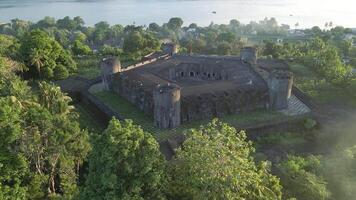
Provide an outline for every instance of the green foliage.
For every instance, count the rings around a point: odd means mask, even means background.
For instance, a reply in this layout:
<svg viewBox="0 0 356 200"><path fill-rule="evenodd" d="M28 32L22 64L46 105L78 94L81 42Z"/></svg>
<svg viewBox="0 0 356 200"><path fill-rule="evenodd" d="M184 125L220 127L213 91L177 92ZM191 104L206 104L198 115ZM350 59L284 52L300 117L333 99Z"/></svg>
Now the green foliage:
<svg viewBox="0 0 356 200"><path fill-rule="evenodd" d="M319 38L316 38L312 40L304 43L300 43L292 44L286 43L282 45L267 41L265 42L263 54L266 55L271 55L275 58L285 58L298 60L319 75L320 78L324 79L328 82L333 84L339 87L345 87L349 85L352 79L350 78L351 67L342 63L341 59L338 52L337 48L333 46Z"/></svg>
<svg viewBox="0 0 356 200"><path fill-rule="evenodd" d="M151 34L138 31L131 31L133 32L129 32L127 36L125 37L123 49L126 54L131 54L139 56L145 55L152 52L159 50L160 46L160 43L157 38L156 38Z"/></svg>
<svg viewBox="0 0 356 200"><path fill-rule="evenodd" d="M168 23L167 25L169 29L174 30L172 31L176 31L180 29L183 24L183 20L181 18L175 17L176 18L171 18Z"/></svg>
<svg viewBox="0 0 356 200"><path fill-rule="evenodd" d="M77 76L78 76L89 79L94 78L100 75L101 72L99 67L101 58L99 57L93 56L89 56L91 57L76 57L75 60L77 64Z"/></svg>
<svg viewBox="0 0 356 200"><path fill-rule="evenodd" d="M112 118L108 127L101 136L98 136L93 143L93 150L89 157L89 171L84 190L82 194L82 199L148 199L162 199L162 188L164 185L164 160L160 153L158 144L152 136L148 133L143 131L139 126L135 125L130 121L121 122Z"/></svg>
<svg viewBox="0 0 356 200"><path fill-rule="evenodd" d="M70 54L60 46L60 44L50 37L44 32L39 30L35 30L30 32L25 35L21 42L20 51L21 58L29 68L29 75L33 78L58 79L58 77L55 77L54 71L55 71L57 67L66 67L67 71L72 72L76 67L76 65Z"/></svg>
<svg viewBox="0 0 356 200"><path fill-rule="evenodd" d="M56 198L73 199L77 189L77 180L80 164L81 166L90 148L88 134L86 131L80 129L77 120L77 114L73 112L72 108L69 104L71 100L61 92L60 88L44 82L40 83L37 92L31 91L27 83L21 80L1 58L0 60L0 102L0 135L2 139L0 143L0 197L5 197L1 199L51 199Z"/></svg>
<svg viewBox="0 0 356 200"><path fill-rule="evenodd" d="M73 30L77 29L82 26L84 25L84 20L80 17L78 17L78 16L73 19L72 19L68 16L67 16L62 19L57 20L57 24L58 28L63 29L69 30Z"/></svg>
<svg viewBox="0 0 356 200"><path fill-rule="evenodd" d="M306 143L306 140L303 135L299 133L282 132L280 133L271 133L262 135L257 138L256 142L259 148L260 147L277 147L279 146L286 150L290 149L294 147L299 147Z"/></svg>
<svg viewBox="0 0 356 200"><path fill-rule="evenodd" d="M338 150L323 159L323 169L322 171L328 183L328 187L332 191L333 199L338 200L344 200L353 199L356 194L356 178L355 174L356 158L356 146L352 146L343 150Z"/></svg>
<svg viewBox="0 0 356 200"><path fill-rule="evenodd" d="M22 100L28 100L29 97L30 99L31 94L30 89L25 81L22 81L19 77L15 75L15 73L18 68L17 64L13 65L15 63L14 62L6 58L0 57L0 96L14 96Z"/></svg>
<svg viewBox="0 0 356 200"><path fill-rule="evenodd" d="M5 35L1 35L0 33L0 56L10 56L15 54L14 50L13 48L17 41L13 37Z"/></svg>
<svg viewBox="0 0 356 200"><path fill-rule="evenodd" d="M260 199L281 199L281 189L278 178L272 176L269 172L268 164L264 162L257 166L254 161L251 155L254 151L251 142L246 141L246 136L244 132L239 133L233 128L214 119L211 123L198 129L192 129L186 133L188 137L181 148L176 152L176 156L171 162L169 168L170 181L168 191L170 197L177 199Z"/></svg>
<svg viewBox="0 0 356 200"><path fill-rule="evenodd" d="M54 70L54 78L55 76L57 80L59 80L67 78L69 75L69 73L67 69L62 65L58 65Z"/></svg>
<svg viewBox="0 0 356 200"><path fill-rule="evenodd" d="M220 34L219 34L217 38L218 41L222 42L226 42L231 43L235 41L236 40L236 36L231 32L225 32Z"/></svg>
<svg viewBox="0 0 356 200"><path fill-rule="evenodd" d="M45 18L41 20L36 23L35 27L38 28L50 28L56 26L56 22L55 18L47 16L45 17L43 17Z"/></svg>
<svg viewBox="0 0 356 200"><path fill-rule="evenodd" d="M0 199L7 200L17 199L20 200L26 200L26 195L27 189L24 185L24 177L28 174L27 162L23 154L19 151L18 147L17 142L21 137L22 132L21 127L21 106L15 97L0 97L0 136L1 140L0 145Z"/></svg>
<svg viewBox="0 0 356 200"><path fill-rule="evenodd" d="M71 49L74 55L89 55L93 52L92 51L89 46L85 45L83 42L78 39L79 40L75 40L73 45L72 49Z"/></svg>
<svg viewBox="0 0 356 200"><path fill-rule="evenodd" d="M317 126L317 122L313 119L309 118L307 118L304 123L304 127L308 130L311 130Z"/></svg>
<svg viewBox="0 0 356 200"><path fill-rule="evenodd" d="M39 84L39 90L37 95L38 103L29 104L26 108L23 118L26 133L21 139L21 148L31 164L31 170L33 174L33 178L37 185L31 185L37 191L42 191L43 196L40 198L53 198L60 195L68 199L72 199L75 192L79 166L81 165L90 148L88 141L88 133L80 129L77 120L77 115L72 111L73 107L69 106L70 98L61 93L60 89L51 84L43 82Z"/></svg>
<svg viewBox="0 0 356 200"><path fill-rule="evenodd" d="M102 55L109 56L117 56L117 57L123 54L123 50L115 47L112 47L108 45L103 45L101 49L100 48L100 52Z"/></svg>
<svg viewBox="0 0 356 200"><path fill-rule="evenodd" d="M331 194L327 188L327 183L321 175L320 173L321 165L320 158L313 156L309 156L305 158L296 156L289 156L286 160L282 162L277 166L279 170L279 177L281 178L281 182L283 186L283 193L286 198L308 199L319 200L325 200L329 198Z"/></svg>

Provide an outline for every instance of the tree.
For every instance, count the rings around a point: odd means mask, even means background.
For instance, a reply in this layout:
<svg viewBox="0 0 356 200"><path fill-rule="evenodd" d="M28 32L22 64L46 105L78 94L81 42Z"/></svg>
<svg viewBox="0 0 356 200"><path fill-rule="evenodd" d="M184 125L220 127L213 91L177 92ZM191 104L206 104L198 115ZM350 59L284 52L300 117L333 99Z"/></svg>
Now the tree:
<svg viewBox="0 0 356 200"><path fill-rule="evenodd" d="M36 23L35 27L40 28L47 29L45 28L50 28L56 26L56 23L55 18L47 16L45 18L37 22L37 25Z"/></svg>
<svg viewBox="0 0 356 200"><path fill-rule="evenodd" d="M146 33L142 31L132 31L134 32L129 32L127 36L125 38L123 48L124 52L128 54L135 54L139 56L141 56L150 53L159 49L160 47L160 43L158 39L150 33Z"/></svg>
<svg viewBox="0 0 356 200"><path fill-rule="evenodd" d="M11 48L15 45L17 41L13 37L5 35L1 35L0 33L0 56L10 56L16 53L10 50L12 50Z"/></svg>
<svg viewBox="0 0 356 200"><path fill-rule="evenodd" d="M356 159L356 146L352 146L347 148L342 148L324 157L322 161L323 165L322 172L328 184L328 188L331 190L333 199L341 199L345 200L354 198L356 194L356 177L355 173ZM341 147L345 146L345 142L344 144Z"/></svg>
<svg viewBox="0 0 356 200"><path fill-rule="evenodd" d="M85 23L83 19L79 16L77 16L73 18L73 20L76 24L76 27L77 29L85 25Z"/></svg>
<svg viewBox="0 0 356 200"><path fill-rule="evenodd" d="M7 200L17 199L20 200L26 200L27 187L25 184L25 178L28 172L27 162L23 154L19 151L17 142L21 136L22 132L21 123L21 106L15 97L0 97L0 136L1 140L0 145L0 199Z"/></svg>
<svg viewBox="0 0 356 200"><path fill-rule="evenodd" d="M311 156L304 158L296 156L289 156L285 161L281 162L278 166L279 172L279 176L284 189L284 194L286 199L291 198L303 199L324 200L328 199L330 197L330 193L327 188L327 184L324 179L320 174L321 168L320 158L313 156Z"/></svg>
<svg viewBox="0 0 356 200"><path fill-rule="evenodd" d="M20 52L20 56L23 62L29 67L29 71L27 73L30 78L56 79L59 78L54 76L54 72L56 68L62 65L70 72L74 71L76 68L76 64L69 53L56 41L52 38L48 36L45 32L39 30L35 30L26 34L21 41L19 52Z"/></svg>
<svg viewBox="0 0 356 200"><path fill-rule="evenodd" d="M230 55L232 50L230 43L226 42L223 42L219 44L217 48L217 54L220 55Z"/></svg>
<svg viewBox="0 0 356 200"><path fill-rule="evenodd" d="M159 32L160 28L160 26L156 23L150 23L148 29L151 31L155 32Z"/></svg>
<svg viewBox="0 0 356 200"><path fill-rule="evenodd" d="M217 40L217 41L222 42L227 42L231 43L235 41L236 40L236 36L231 32L224 32L226 33L222 33L218 35Z"/></svg>
<svg viewBox="0 0 356 200"><path fill-rule="evenodd" d="M93 52L92 51L89 46L85 44L79 40L75 40L72 48L72 51L74 55L89 55Z"/></svg>
<svg viewBox="0 0 356 200"><path fill-rule="evenodd" d="M164 185L164 161L162 156L159 151L159 147L152 135L142 130L139 126L135 125L129 120L121 122L113 118L109 124L108 128L104 131L102 135L97 137L93 143L93 150L89 157L89 171L84 190L82 193L82 199L92 199L98 200L103 199L107 200L114 199L162 199L162 188Z"/></svg>
<svg viewBox="0 0 356 200"><path fill-rule="evenodd" d="M61 92L60 88L44 82L40 83L36 92L31 91L30 87L16 75L14 70L7 64L6 60L0 57L0 134L1 138L0 143L0 199L49 199L54 198L73 199L77 191L77 180L79 173L79 166L81 166L90 148L88 134L86 131L80 129L77 114L73 111L73 107L69 105L71 100Z"/></svg>
<svg viewBox="0 0 356 200"><path fill-rule="evenodd" d="M77 189L77 180L79 173L79 168L90 149L87 131L81 130L79 126L77 114L73 112L72 106L69 106L70 98L64 95L60 90L60 88L48 83L42 82L39 86L38 94L36 96L37 101L31 103L27 103L22 112L23 129L24 133L19 141L21 150L28 160L30 164L31 175L30 177L32 190L37 191L36 193L29 193L30 198L42 199L55 198L61 196L65 199L72 199L76 193Z"/></svg>
<svg viewBox="0 0 356 200"><path fill-rule="evenodd" d="M144 41L144 40L140 32L136 31L131 33L126 37L125 36L124 46L123 44L123 49L125 53L134 53L138 52L142 49Z"/></svg>
<svg viewBox="0 0 356 200"><path fill-rule="evenodd" d="M21 80L20 77L16 76L15 73L21 70L18 68L16 61L14 66L14 61L13 61L7 58L0 57L0 96L4 97L9 96L14 96L19 99L22 100L28 100L30 99L32 95L30 89L30 88L25 81Z"/></svg>
<svg viewBox="0 0 356 200"><path fill-rule="evenodd" d="M272 200L281 199L281 187L278 179L269 173L268 165L265 161L258 165L254 161L251 154L255 151L251 142L246 141L246 134L242 131L238 133L234 128L215 119L210 123L197 129L192 129L188 131L186 140L181 148L177 150L175 158L170 163L168 172L170 180L168 191L171 198L178 199L258 199Z"/></svg>
<svg viewBox="0 0 356 200"><path fill-rule="evenodd" d="M238 21L239 20L234 19L230 20L230 21L229 25L233 27L238 27L242 24Z"/></svg>
<svg viewBox="0 0 356 200"><path fill-rule="evenodd" d="M191 23L189 26L189 28L193 29L197 29L198 27L199 26L195 23Z"/></svg>
<svg viewBox="0 0 356 200"><path fill-rule="evenodd" d="M78 26L79 25L77 21L73 20L68 16L67 16L62 19L57 20L57 27L60 29L65 29L70 31L75 30Z"/></svg>
<svg viewBox="0 0 356 200"><path fill-rule="evenodd" d="M175 31L179 30L182 26L183 24L183 20L181 18L177 18L178 17L174 18L171 18L168 23L167 25L169 29L170 29L174 31Z"/></svg>
<svg viewBox="0 0 356 200"><path fill-rule="evenodd" d="M100 52L102 55L109 56L119 56L123 54L123 50L118 48L112 47L108 45L103 45L101 49L100 48Z"/></svg>

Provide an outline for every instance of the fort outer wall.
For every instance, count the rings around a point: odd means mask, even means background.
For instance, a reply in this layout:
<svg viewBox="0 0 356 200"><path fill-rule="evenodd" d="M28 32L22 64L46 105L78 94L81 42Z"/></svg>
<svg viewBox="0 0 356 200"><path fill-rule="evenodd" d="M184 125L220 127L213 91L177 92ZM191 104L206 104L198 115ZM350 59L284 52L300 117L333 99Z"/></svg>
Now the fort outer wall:
<svg viewBox="0 0 356 200"><path fill-rule="evenodd" d="M256 91L237 89L230 90L204 94L197 96L191 96L183 97L181 101L181 119L182 123L185 123L193 121L207 119L211 119L215 117L220 117L232 114L236 114L246 112L257 110L263 110L267 109L268 95L268 91Z"/></svg>
<svg viewBox="0 0 356 200"><path fill-rule="evenodd" d="M241 113L256 110L267 109L267 105L269 97L268 90L262 91L235 89L211 93L199 95L193 95L180 98L180 123L185 123L198 120L209 119L216 117L221 117L225 115ZM152 115L154 112L155 101L153 97L153 91L155 90L156 84L147 82L146 80L144 85L140 80L127 78L124 74L114 74L113 90L148 115ZM176 125L178 123L172 123Z"/></svg>

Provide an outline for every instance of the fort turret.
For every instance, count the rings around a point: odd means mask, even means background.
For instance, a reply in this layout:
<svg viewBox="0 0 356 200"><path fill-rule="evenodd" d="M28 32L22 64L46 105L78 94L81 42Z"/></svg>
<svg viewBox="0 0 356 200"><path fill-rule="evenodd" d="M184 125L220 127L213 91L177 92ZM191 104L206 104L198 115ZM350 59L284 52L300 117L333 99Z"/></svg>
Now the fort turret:
<svg viewBox="0 0 356 200"><path fill-rule="evenodd" d="M171 43L163 43L162 46L162 51L166 54L171 55L169 56L173 56L173 55L178 53L178 45L174 43L170 42Z"/></svg>
<svg viewBox="0 0 356 200"><path fill-rule="evenodd" d="M179 86L174 84L167 84L165 85L157 85L153 92L154 112L154 122L157 127L163 129L170 128L174 128L180 125L181 123L180 115L181 111L181 103L180 98L181 94L181 90Z"/></svg>
<svg viewBox="0 0 356 200"><path fill-rule="evenodd" d="M288 100L291 96L292 91L293 79L293 74L290 72L286 70L274 70L270 73L268 83L269 90L270 102L269 101L270 108L278 110L284 109L288 108Z"/></svg>
<svg viewBox="0 0 356 200"><path fill-rule="evenodd" d="M241 60L243 63L256 64L257 62L257 52L256 48L252 47L245 47L241 49L240 54Z"/></svg>
<svg viewBox="0 0 356 200"><path fill-rule="evenodd" d="M120 61L116 58L115 57L111 57L109 58L104 58L101 62L100 66L101 68L102 80L105 90L110 90L112 89L113 75L121 71L121 65Z"/></svg>

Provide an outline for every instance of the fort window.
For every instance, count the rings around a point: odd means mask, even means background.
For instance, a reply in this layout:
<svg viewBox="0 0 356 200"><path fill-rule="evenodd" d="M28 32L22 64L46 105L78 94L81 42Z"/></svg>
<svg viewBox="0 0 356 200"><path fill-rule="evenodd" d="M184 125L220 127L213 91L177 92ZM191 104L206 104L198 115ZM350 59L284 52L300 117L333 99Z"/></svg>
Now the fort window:
<svg viewBox="0 0 356 200"><path fill-rule="evenodd" d="M215 73L213 73L213 77L215 77Z"/></svg>
<svg viewBox="0 0 356 200"><path fill-rule="evenodd" d="M190 72L190 77L194 77L194 72Z"/></svg>
<svg viewBox="0 0 356 200"><path fill-rule="evenodd" d="M196 72L196 76L200 75L199 74L199 72Z"/></svg>
<svg viewBox="0 0 356 200"><path fill-rule="evenodd" d="M212 77L211 76L210 72L208 75L208 78Z"/></svg>
<svg viewBox="0 0 356 200"><path fill-rule="evenodd" d="M181 72L181 77L185 76L184 75L184 72Z"/></svg>

